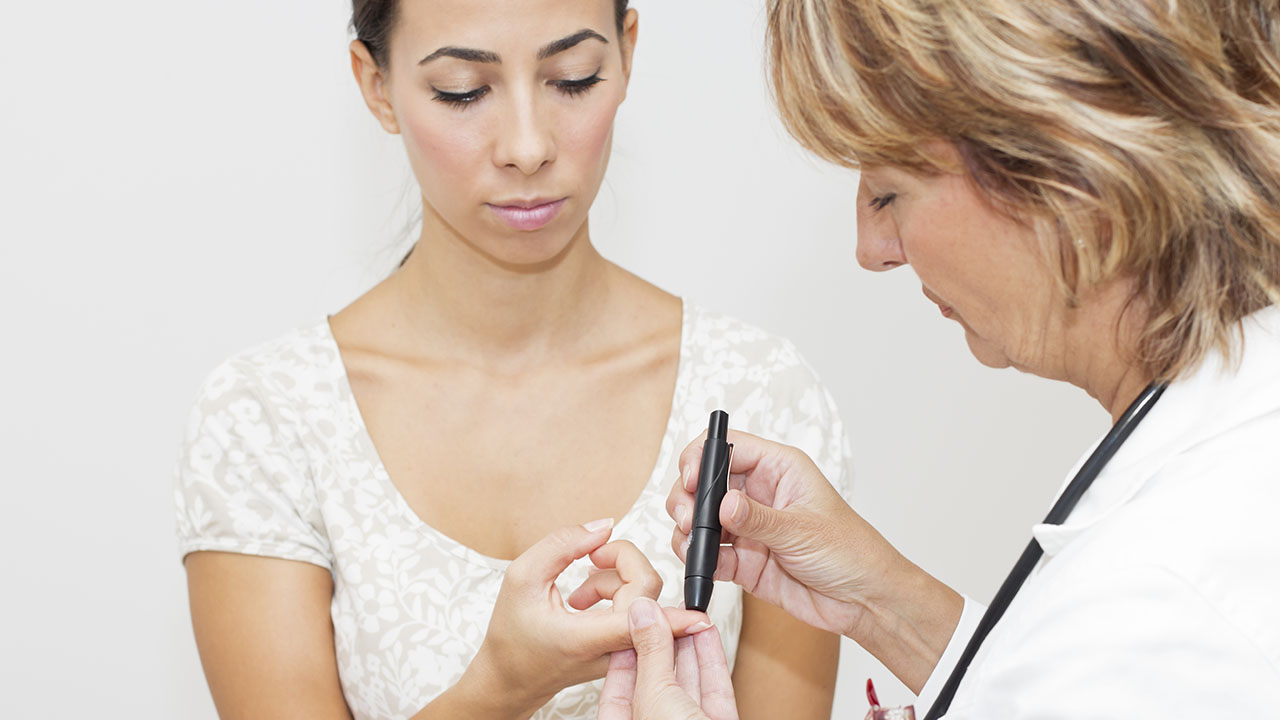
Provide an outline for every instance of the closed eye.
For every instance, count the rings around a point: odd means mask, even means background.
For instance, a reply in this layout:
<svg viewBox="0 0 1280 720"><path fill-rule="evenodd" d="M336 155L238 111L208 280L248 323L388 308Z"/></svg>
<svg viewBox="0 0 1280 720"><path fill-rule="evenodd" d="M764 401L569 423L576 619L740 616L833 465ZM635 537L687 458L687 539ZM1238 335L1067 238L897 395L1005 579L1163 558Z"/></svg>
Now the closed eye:
<svg viewBox="0 0 1280 720"><path fill-rule="evenodd" d="M881 210L888 205L893 202L896 197L896 193L890 193L885 195L874 197L870 200L869 205L873 211L877 211Z"/></svg>
<svg viewBox="0 0 1280 720"><path fill-rule="evenodd" d="M567 95L572 97L584 94L597 84L604 81L597 73L585 78L556 81L554 84L560 91Z"/></svg>
<svg viewBox="0 0 1280 720"><path fill-rule="evenodd" d="M435 92L434 100L457 107L464 108L480 99L489 92L489 86L482 86L473 90L462 92L448 92L433 88Z"/></svg>

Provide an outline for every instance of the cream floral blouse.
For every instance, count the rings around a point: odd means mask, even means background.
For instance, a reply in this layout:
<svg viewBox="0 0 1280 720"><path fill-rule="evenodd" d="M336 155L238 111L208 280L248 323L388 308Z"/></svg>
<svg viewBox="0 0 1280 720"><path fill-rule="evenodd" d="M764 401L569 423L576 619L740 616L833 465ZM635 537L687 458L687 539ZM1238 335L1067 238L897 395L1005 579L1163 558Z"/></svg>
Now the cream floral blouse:
<svg viewBox="0 0 1280 720"><path fill-rule="evenodd" d="M334 587L331 610L342 690L355 720L408 718L457 681L480 646L508 562L482 555L422 523L388 477L360 417L329 323L321 322L230 358L209 376L190 415L176 477L177 530L181 555L209 549L311 562L332 572ZM659 602L676 606L682 601L683 567L669 546L673 522L663 508L682 448L705 429L709 412L720 407L730 414L731 426L803 448L847 497L849 468L847 441L833 400L791 344L738 321L685 303L679 364L671 411L652 476L632 508L617 523L612 538L630 540L646 554L666 582ZM565 689L535 715L538 720L595 718L599 681ZM741 589L720 582L709 610L732 660L736 651L741 623ZM557 582L565 596L585 579L588 560L572 565Z"/></svg>

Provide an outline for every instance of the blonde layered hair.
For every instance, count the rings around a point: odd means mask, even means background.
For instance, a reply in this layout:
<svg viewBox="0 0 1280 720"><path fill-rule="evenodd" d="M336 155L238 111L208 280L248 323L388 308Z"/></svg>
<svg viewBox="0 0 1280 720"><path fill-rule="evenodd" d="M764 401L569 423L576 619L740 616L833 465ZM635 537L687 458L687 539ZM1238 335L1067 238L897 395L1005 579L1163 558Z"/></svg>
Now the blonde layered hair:
<svg viewBox="0 0 1280 720"><path fill-rule="evenodd" d="M1157 377L1173 378L1194 366L1215 346L1229 354L1242 317L1280 300L1280 0L769 0L768 29L772 84L785 124L801 143L824 159L855 169L866 163L929 173L955 171L928 151L941 138L957 149L974 184L996 208L1034 228L1070 302L1093 285L1121 277L1134 280L1133 302L1144 308L1136 360Z"/></svg>

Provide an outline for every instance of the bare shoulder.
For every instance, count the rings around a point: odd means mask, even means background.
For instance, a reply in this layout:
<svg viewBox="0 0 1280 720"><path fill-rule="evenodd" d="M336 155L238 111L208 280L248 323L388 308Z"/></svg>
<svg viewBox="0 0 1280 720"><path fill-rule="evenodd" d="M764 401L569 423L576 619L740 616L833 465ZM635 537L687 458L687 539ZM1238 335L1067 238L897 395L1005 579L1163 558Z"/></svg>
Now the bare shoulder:
<svg viewBox="0 0 1280 720"><path fill-rule="evenodd" d="M610 262L608 280L612 288L610 295L613 299L610 305L610 312L614 315L613 320L630 330L635 336L668 338L680 335L683 318L683 302L681 298Z"/></svg>
<svg viewBox="0 0 1280 720"><path fill-rule="evenodd" d="M390 335L389 331L395 320L394 283L395 275L384 279L344 308L329 318L329 324L335 340L343 352L374 349Z"/></svg>

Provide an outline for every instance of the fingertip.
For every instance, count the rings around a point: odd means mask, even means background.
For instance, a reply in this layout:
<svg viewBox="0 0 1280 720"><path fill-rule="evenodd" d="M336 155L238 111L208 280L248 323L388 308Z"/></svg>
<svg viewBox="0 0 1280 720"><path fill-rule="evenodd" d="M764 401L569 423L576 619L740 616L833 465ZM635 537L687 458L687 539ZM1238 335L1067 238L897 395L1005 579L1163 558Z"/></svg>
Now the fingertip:
<svg viewBox="0 0 1280 720"><path fill-rule="evenodd" d="M736 527L738 522L742 519L741 515L744 510L743 495L741 491L734 489L727 492L721 504L720 511L720 518L722 525L731 525Z"/></svg>
<svg viewBox="0 0 1280 720"><path fill-rule="evenodd" d="M583 524L582 528L589 533L594 534L607 530L612 530L614 523L614 519L610 517L596 520Z"/></svg>
<svg viewBox="0 0 1280 720"><path fill-rule="evenodd" d="M735 548L728 546L721 546L719 550L716 570L713 576L713 580L724 581L732 581L737 568L737 558Z"/></svg>
<svg viewBox="0 0 1280 720"><path fill-rule="evenodd" d="M628 616L632 630L640 630L652 626L657 620L657 615L659 611L659 605L654 601L644 596L633 601L629 607Z"/></svg>

